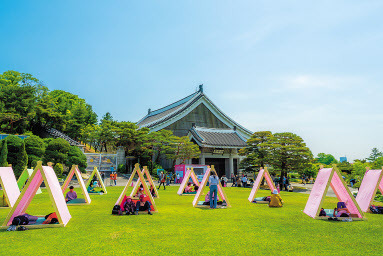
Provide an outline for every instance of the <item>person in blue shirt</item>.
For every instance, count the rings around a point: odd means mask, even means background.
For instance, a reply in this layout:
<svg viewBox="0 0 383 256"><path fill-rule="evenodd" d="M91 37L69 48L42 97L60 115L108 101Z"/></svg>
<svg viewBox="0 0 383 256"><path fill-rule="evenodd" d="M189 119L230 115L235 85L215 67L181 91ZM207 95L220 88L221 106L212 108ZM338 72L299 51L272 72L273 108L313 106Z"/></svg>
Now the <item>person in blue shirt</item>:
<svg viewBox="0 0 383 256"><path fill-rule="evenodd" d="M211 171L209 179L210 195L209 197L210 201L210 207L211 209L215 209L217 206L217 196L219 180L218 176L213 172Z"/></svg>

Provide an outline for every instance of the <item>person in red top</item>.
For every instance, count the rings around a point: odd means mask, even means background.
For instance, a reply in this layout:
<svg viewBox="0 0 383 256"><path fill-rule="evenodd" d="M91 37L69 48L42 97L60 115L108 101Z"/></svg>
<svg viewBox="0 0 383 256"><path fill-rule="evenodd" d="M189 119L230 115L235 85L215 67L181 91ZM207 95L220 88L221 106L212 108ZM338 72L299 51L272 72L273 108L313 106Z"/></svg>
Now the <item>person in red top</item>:
<svg viewBox="0 0 383 256"><path fill-rule="evenodd" d="M59 222L58 219L58 218L55 212L54 212L52 213L51 213L45 216L45 220L46 219L42 224L55 224Z"/></svg>

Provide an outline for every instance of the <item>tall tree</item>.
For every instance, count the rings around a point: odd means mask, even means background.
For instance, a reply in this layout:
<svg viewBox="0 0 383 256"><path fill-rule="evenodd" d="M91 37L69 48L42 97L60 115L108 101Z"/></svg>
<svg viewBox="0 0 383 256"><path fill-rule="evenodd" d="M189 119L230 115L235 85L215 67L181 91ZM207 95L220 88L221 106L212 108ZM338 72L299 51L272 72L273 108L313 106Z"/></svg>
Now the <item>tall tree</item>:
<svg viewBox="0 0 383 256"><path fill-rule="evenodd" d="M195 158L197 158L200 156L201 152L198 146L192 142L191 142L187 136L183 136L185 137L177 137L177 138L176 142L171 145L171 149L168 150L167 154L166 154L168 158L173 160L173 168L175 165L177 160L180 160L180 164L185 164L187 160Z"/></svg>
<svg viewBox="0 0 383 256"><path fill-rule="evenodd" d="M286 177L289 172L307 168L310 165L313 158L312 154L310 150L306 145L301 137L293 133L286 132L284 133L276 133L272 136L265 142L258 145L260 149L266 152L267 158L267 162L272 165L275 171L280 171L281 173L280 185L282 186L282 182L284 177Z"/></svg>
<svg viewBox="0 0 383 256"><path fill-rule="evenodd" d="M377 158L382 157L383 155L383 153L376 148L373 148L371 151L370 156L366 159L370 162L373 162L377 160Z"/></svg>
<svg viewBox="0 0 383 256"><path fill-rule="evenodd" d="M262 143L265 143L272 135L273 134L269 131L261 131L259 132L255 132L247 141L247 146L239 151L240 156L241 155L246 156L241 162L241 167L244 168L249 171L255 171L255 169L260 167L264 167L266 162L266 152L261 148L258 146Z"/></svg>

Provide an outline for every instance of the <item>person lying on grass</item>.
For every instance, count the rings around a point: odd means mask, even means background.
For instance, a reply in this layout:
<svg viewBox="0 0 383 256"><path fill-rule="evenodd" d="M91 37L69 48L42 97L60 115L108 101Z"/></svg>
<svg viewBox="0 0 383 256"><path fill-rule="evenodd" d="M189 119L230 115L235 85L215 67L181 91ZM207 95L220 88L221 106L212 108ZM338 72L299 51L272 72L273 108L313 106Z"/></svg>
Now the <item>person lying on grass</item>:
<svg viewBox="0 0 383 256"><path fill-rule="evenodd" d="M152 215L151 210L151 204L150 202L145 200L145 195L141 195L139 200L136 204L136 213L134 214L138 215L138 211L145 211L147 210L149 215Z"/></svg>
<svg viewBox="0 0 383 256"><path fill-rule="evenodd" d="M126 215L134 214L136 207L136 206L133 201L131 197L129 196L128 195L126 202L125 202L123 207L125 212L126 212Z"/></svg>
<svg viewBox="0 0 383 256"><path fill-rule="evenodd" d="M72 200L77 199L77 194L74 190L74 188L75 187L71 186L69 187L70 191L68 192L67 193L65 198L66 202L68 202Z"/></svg>
<svg viewBox="0 0 383 256"><path fill-rule="evenodd" d="M283 205L283 201L279 194L278 193L277 189L274 189L272 193L270 198L269 207L282 207Z"/></svg>
<svg viewBox="0 0 383 256"><path fill-rule="evenodd" d="M45 220L46 219L42 224L55 224L59 222L58 219L57 215L54 211L53 213L51 213L45 216Z"/></svg>

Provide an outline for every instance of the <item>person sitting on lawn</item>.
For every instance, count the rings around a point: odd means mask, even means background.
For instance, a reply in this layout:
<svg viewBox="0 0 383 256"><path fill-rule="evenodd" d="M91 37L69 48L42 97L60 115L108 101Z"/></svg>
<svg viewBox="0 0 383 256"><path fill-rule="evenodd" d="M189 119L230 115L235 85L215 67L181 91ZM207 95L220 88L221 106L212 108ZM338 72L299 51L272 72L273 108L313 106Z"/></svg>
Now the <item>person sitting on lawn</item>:
<svg viewBox="0 0 383 256"><path fill-rule="evenodd" d="M270 198L269 207L282 207L283 205L283 201L279 194L278 193L277 189L274 189L272 193Z"/></svg>
<svg viewBox="0 0 383 256"><path fill-rule="evenodd" d="M71 186L69 187L70 191L68 192L67 193L65 198L66 202L68 202L72 200L77 199L77 194L74 190L74 188L75 187Z"/></svg>
<svg viewBox="0 0 383 256"><path fill-rule="evenodd" d="M123 207L124 209L125 212L126 210L126 215L134 214L136 208L135 204L130 196L128 196L126 202L125 202Z"/></svg>
<svg viewBox="0 0 383 256"><path fill-rule="evenodd" d="M144 192L143 186L142 183L137 191L136 195L134 196L137 197L139 198L141 195L145 195Z"/></svg>
<svg viewBox="0 0 383 256"><path fill-rule="evenodd" d="M197 192L199 188L199 186L195 184L194 185L194 191Z"/></svg>
<svg viewBox="0 0 383 256"><path fill-rule="evenodd" d="M192 184L190 181L187 186L186 188L185 186L185 191L183 192L188 193L194 192L193 191Z"/></svg>
<svg viewBox="0 0 383 256"><path fill-rule="evenodd" d="M59 222L58 219L57 215L54 211L53 213L51 213L45 216L45 220L46 219L42 224L55 224Z"/></svg>
<svg viewBox="0 0 383 256"><path fill-rule="evenodd" d="M93 185L91 182L87 190L89 194L90 193L97 193L93 187Z"/></svg>
<svg viewBox="0 0 383 256"><path fill-rule="evenodd" d="M147 210L149 215L152 215L151 210L151 204L150 202L145 200L145 195L141 195L138 202L136 204L136 213L134 214L138 215L138 211L145 211Z"/></svg>

